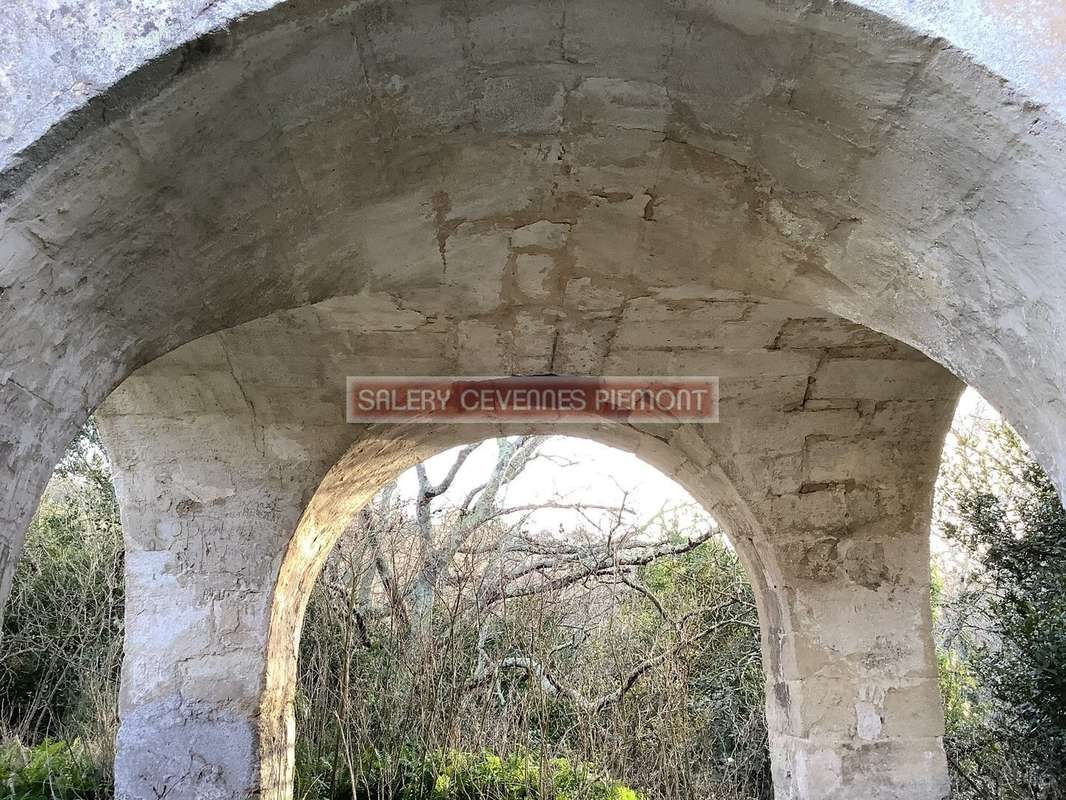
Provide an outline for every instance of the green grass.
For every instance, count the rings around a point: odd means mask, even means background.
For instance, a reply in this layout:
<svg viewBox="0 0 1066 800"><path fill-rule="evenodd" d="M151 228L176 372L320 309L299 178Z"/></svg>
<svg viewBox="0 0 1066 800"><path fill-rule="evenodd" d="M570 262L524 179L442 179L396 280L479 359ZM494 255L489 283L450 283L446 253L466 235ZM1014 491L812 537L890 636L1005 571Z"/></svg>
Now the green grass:
<svg viewBox="0 0 1066 800"><path fill-rule="evenodd" d="M45 741L33 747L26 747L15 739L0 745L0 800L103 800L110 792L86 750L79 741Z"/></svg>
<svg viewBox="0 0 1066 800"><path fill-rule="evenodd" d="M298 759L296 797L300 800L642 800L636 792L591 767L563 758L541 759L534 751L517 751L503 757L487 751L472 753L452 750L425 754L408 751L390 754L366 752L357 763L336 766L326 760Z"/></svg>

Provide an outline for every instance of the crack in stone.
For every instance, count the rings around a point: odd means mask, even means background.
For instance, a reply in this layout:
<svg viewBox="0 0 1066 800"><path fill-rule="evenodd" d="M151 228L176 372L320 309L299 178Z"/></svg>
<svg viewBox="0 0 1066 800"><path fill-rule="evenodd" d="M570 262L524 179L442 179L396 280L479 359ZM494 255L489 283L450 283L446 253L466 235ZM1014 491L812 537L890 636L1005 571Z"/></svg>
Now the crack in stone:
<svg viewBox="0 0 1066 800"><path fill-rule="evenodd" d="M265 444L265 427L259 422L256 408L240 379L237 376L229 349L224 340L224 336L220 335L219 343L227 363L230 374L237 388L249 409L251 416L251 423L253 431L253 438L255 445L261 456L266 457Z"/></svg>
<svg viewBox="0 0 1066 800"><path fill-rule="evenodd" d="M36 392L17 381L12 378L8 378L7 383L10 383L18 389L29 395L50 408L55 410L55 406L52 403Z"/></svg>

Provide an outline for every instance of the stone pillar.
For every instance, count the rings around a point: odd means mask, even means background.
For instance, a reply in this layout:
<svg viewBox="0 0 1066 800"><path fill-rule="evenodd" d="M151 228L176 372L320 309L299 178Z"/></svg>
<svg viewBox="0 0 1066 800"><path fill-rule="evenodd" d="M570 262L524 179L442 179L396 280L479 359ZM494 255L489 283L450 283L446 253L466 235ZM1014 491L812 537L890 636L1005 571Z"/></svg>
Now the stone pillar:
<svg viewBox="0 0 1066 800"><path fill-rule="evenodd" d="M773 589L785 611L777 642L778 656L768 663L767 704L777 800L940 800L949 794L942 740L943 716L931 630L928 577L928 550L924 539L905 530L895 543L859 535L838 538L803 532L779 544L780 583Z"/></svg>
<svg viewBox="0 0 1066 800"><path fill-rule="evenodd" d="M203 529L208 519L179 522L180 531L147 544L133 541L127 556L127 646L123 667L115 773L117 797L126 800L146 798L207 798L233 800L257 795L259 782L258 701L265 667L262 643L267 593L257 575L249 574L249 561L235 562L232 573L219 560L213 569L186 576L178 571L182 560L204 546Z"/></svg>
<svg viewBox="0 0 1066 800"><path fill-rule="evenodd" d="M278 569L316 472L275 458L248 415L194 417L178 422L159 416L110 416L101 414L101 429L113 461L126 541L126 639L119 706L120 718L115 767L116 795L120 800L240 800L261 796L263 760L260 713L267 666L267 641Z"/></svg>
<svg viewBox="0 0 1066 800"><path fill-rule="evenodd" d="M928 472L889 469L889 465L915 467L913 457L886 441L824 439L820 446L808 447L808 455L822 447L823 467L809 461L807 469L827 474L760 505L772 570L764 589L778 619L764 632L768 722L777 800L942 800L949 790L943 744L943 714L931 628L928 543L931 485ZM837 470L849 471L849 478L828 475Z"/></svg>

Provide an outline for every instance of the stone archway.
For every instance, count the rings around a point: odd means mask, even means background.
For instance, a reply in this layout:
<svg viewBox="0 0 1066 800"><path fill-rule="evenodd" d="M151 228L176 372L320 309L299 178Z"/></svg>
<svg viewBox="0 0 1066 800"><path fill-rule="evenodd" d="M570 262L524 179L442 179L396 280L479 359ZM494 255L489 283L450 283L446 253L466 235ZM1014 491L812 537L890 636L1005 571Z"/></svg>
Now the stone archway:
<svg viewBox="0 0 1066 800"><path fill-rule="evenodd" d="M781 619L763 611L767 641L781 640L767 705L781 742L775 765L781 797L934 797L943 786L924 602L927 491L960 377L981 391L1026 437L1061 488L1066 480L1064 432L1063 129L1058 105L1042 108L952 44L854 2L659 3L642 0L331 2L278 4L193 42L171 33L169 52L143 62L9 161L0 182L0 600L4 596L27 522L66 440L109 395L104 424L116 455L136 602L123 690L123 792L136 798L147 785L228 798L278 790L285 780L261 774L261 722L277 739L280 709L260 715L266 668L256 668L271 641L276 583L294 530L320 482L362 434L338 418L344 374L711 372L729 380L728 419L716 428L644 432L706 471L714 462L767 536L766 584L780 594ZM878 626L854 625L856 613L909 636L878 638Z"/></svg>
<svg viewBox="0 0 1066 800"><path fill-rule="evenodd" d="M583 290L561 300L567 318L546 325L541 305L527 301L506 315L444 315L385 295L363 294L277 314L197 340L149 364L123 384L101 411L100 424L113 458L126 531L130 610L118 767L120 796L134 798L167 788L168 796L283 797L289 784L291 678L300 616L322 558L358 506L395 473L452 444L501 432L427 426L379 429L344 424L342 400L346 373L424 374L533 372L550 362L576 374L711 373L722 376L722 422L712 425L595 428L582 433L635 452L679 481L730 530L760 598L776 786L780 798L846 797L939 798L945 786L935 663L929 633L927 533L931 492L944 433L961 386L949 373L903 344L815 309L732 292L653 287L616 300L621 309L605 316L596 282L578 277L566 280ZM604 323L611 325L607 349L599 347Z"/></svg>

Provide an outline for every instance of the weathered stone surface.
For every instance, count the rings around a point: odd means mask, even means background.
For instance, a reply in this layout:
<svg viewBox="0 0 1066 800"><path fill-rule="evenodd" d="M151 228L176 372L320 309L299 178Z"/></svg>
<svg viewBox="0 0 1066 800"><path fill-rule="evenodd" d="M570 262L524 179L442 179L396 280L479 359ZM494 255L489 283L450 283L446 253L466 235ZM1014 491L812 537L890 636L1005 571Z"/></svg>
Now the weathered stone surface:
<svg viewBox="0 0 1066 800"><path fill-rule="evenodd" d="M101 0L59 7L17 3L0 15L0 161L0 569L1 599L46 477L79 424L104 401L130 533L131 601L145 610L128 652L119 781L123 796L237 797L286 791L287 685L300 599L338 521L395 469L454 440L455 433L394 432L380 441L342 423L344 375L544 372L721 375L723 424L696 431L592 431L630 448L683 481L732 531L761 597L779 797L939 798L944 774L934 709L899 700L933 693L923 532L941 432L961 379L975 386L1025 434L1061 488L1066 482L1066 287L1060 266L1064 235L1061 25L1047 4L992 4L988 23L949 3L714 1L685 7L649 0L471 1L460 14L439 0L297 3L234 0L200 5L154 0L128 7ZM325 501L313 489L350 446L346 468L360 489ZM323 527L300 564L286 548L314 518ZM175 734L160 708L174 709L188 727ZM927 27L959 35L932 40ZM174 741L178 760L158 756Z"/></svg>
<svg viewBox="0 0 1066 800"><path fill-rule="evenodd" d="M892 754L922 747L934 772L941 722L937 704L905 702L937 692L929 631L927 549L928 500L942 433L960 385L948 373L873 332L797 304L690 288L640 295L610 316L589 308L587 291L568 294L574 303L539 307L531 300L502 314L435 317L430 308L384 295L341 297L266 317L190 343L142 368L114 393L101 412L101 423L120 473L118 483L130 540L128 592L135 615L127 647L123 701L139 734L124 737L119 786L128 798L169 779L165 762L154 772L146 708L162 703L193 717L216 707L257 720L249 749L224 751L214 777L187 775L177 787L230 785L232 798L254 790L275 798L287 792L294 637L302 607L319 565L359 504L398 471L449 445L502 432L464 426L367 429L340 421L344 376L367 345L393 355L376 372L420 374L424 365L403 355L419 352L426 335L455 345L437 350L437 373L502 374L576 369L582 372L677 373L680 355L722 380L722 420L717 426L553 428L625 446L682 482L730 530L757 587L765 628L768 697L781 797L846 797L856 787L881 797L919 796L936 783L913 782L908 762L891 763ZM806 408L804 399L843 340L854 350L848 382L833 392L843 409ZM887 384L896 398L879 410L866 387ZM879 748L870 768L847 754L859 745ZM743 326L790 335L747 336ZM799 740L804 767L788 766ZM588 288L591 278L567 277L568 283ZM832 762L831 780L815 766ZM657 349L628 349L644 341ZM366 336L389 336L385 346Z"/></svg>

